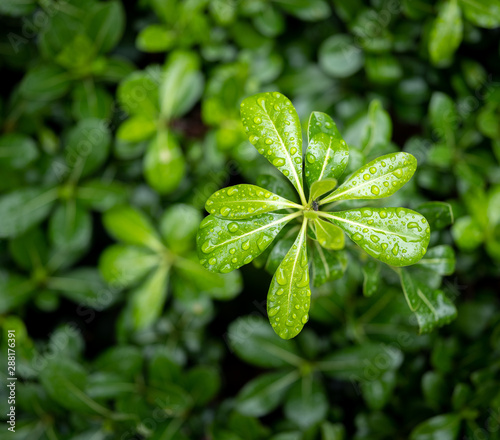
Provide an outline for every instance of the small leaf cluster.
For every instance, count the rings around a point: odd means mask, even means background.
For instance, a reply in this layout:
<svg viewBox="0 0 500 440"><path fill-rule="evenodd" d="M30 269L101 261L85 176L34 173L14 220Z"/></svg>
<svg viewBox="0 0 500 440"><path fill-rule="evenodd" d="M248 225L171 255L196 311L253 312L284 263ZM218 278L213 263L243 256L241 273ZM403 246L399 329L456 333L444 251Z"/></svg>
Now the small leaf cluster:
<svg viewBox="0 0 500 440"><path fill-rule="evenodd" d="M290 181L298 193L301 205L257 186L241 184L217 191L206 201L206 209L211 214L202 221L197 238L200 262L211 271L226 273L247 264L264 252L288 223L299 220L298 234L288 235L293 243L276 270L268 293L267 310L271 325L282 339L294 338L308 321L311 296L308 251L316 244L315 252L320 255L312 263L324 267L323 271L330 272L330 259L335 263L338 258L324 255L344 248L344 233L371 256L394 267L406 266L417 263L425 255L430 238L430 228L427 219L416 212L403 208L363 208L331 212L318 209L349 200L366 200L390 197L411 178L417 167L416 159L408 153L394 153L379 157L352 173L337 188L337 180L344 174L349 160L349 150L332 119L324 113L313 112L308 123L308 144L303 165L302 136L301 125L297 114L289 99L276 91L250 96L241 103L241 118L250 142ZM426 314L435 313L436 326L447 321L455 314L454 306L442 296L426 291L430 305L422 304L418 298L421 291L406 281L406 275L402 275L403 286L411 309L421 314L427 308ZM430 317L431 323L421 324L422 330L428 330L434 326ZM303 173L306 178L307 188L304 184ZM445 307L436 307L444 301Z"/></svg>

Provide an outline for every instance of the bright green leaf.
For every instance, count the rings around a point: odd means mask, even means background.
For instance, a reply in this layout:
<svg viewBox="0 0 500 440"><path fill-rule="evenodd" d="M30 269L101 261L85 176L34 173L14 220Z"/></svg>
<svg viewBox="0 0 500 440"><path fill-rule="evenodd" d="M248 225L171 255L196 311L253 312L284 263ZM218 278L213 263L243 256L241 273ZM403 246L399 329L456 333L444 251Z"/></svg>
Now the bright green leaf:
<svg viewBox="0 0 500 440"><path fill-rule="evenodd" d="M106 212L103 217L103 221L104 225L110 234L116 239L128 244L142 246L146 246L155 249L162 248L159 236L148 218L141 212L129 206L120 206L112 209Z"/></svg>
<svg viewBox="0 0 500 440"><path fill-rule="evenodd" d="M305 219L302 228L293 245L278 268L272 280L268 294L267 301L267 308L268 314L272 327L279 336L284 339L290 339L296 336L302 329L304 325L308 320L308 313L310 305L310 297L311 293L309 283L309 273L307 256L306 235L307 222Z"/></svg>
<svg viewBox="0 0 500 440"><path fill-rule="evenodd" d="M414 428L409 437L410 440L432 440L436 439L443 440L457 440L460 432L461 418L459 414L449 413L433 417L421 423Z"/></svg>
<svg viewBox="0 0 500 440"><path fill-rule="evenodd" d="M265 157L289 179L297 190L304 205L305 200L302 177L302 134L300 120L290 100L280 93L275 92L254 95L245 99L241 105L241 115L243 124L250 141L264 157Z"/></svg>
<svg viewBox="0 0 500 440"><path fill-rule="evenodd" d="M310 188L310 201L314 201L325 194L331 191L335 188L337 184L337 180L333 178L326 179L313 182Z"/></svg>
<svg viewBox="0 0 500 440"><path fill-rule="evenodd" d="M404 266L416 263L422 258L426 251L430 238L430 229L425 218L416 212L403 208L362 208L332 213L322 214L346 232L351 239L373 257L392 266Z"/></svg>
<svg viewBox="0 0 500 440"><path fill-rule="evenodd" d="M458 4L458 0L447 0L440 8L437 16L434 21L429 38L429 52L432 63L438 67L450 65L454 53L459 46L462 40L463 30L463 26L460 8Z"/></svg>
<svg viewBox="0 0 500 440"><path fill-rule="evenodd" d="M399 153L392 153L378 158L367 164L353 174L339 187L330 195L320 202L321 205L335 201L341 200L358 199L378 199L390 196L400 189L403 185L407 183L413 175L417 166L417 162L413 155L401 152Z"/></svg>
<svg viewBox="0 0 500 440"><path fill-rule="evenodd" d="M177 188L184 177L186 169L186 164L180 147L175 137L171 131L162 130L157 133L156 139L152 140L149 146L144 159L144 171L145 177L150 186L161 194L168 194Z"/></svg>
<svg viewBox="0 0 500 440"><path fill-rule="evenodd" d="M463 11L465 18L473 24L477 26L489 29L492 29L500 26L500 0L460 0L460 5Z"/></svg>
<svg viewBox="0 0 500 440"><path fill-rule="evenodd" d="M345 237L343 231L339 227L332 224L331 222L325 221L321 219L317 219L315 222L316 228L316 233L317 239L321 246L326 249L333 250L339 250L344 248L345 241Z"/></svg>
<svg viewBox="0 0 500 440"><path fill-rule="evenodd" d="M206 202L206 210L211 214L217 217L231 219L244 219L265 213L290 208L300 208L300 205L295 204L279 196L257 186L244 184L234 186L222 189L214 193Z"/></svg>
<svg viewBox="0 0 500 440"><path fill-rule="evenodd" d="M189 250L194 248L195 244L195 239L199 224L203 220L199 210L187 204L177 204L170 207L165 211L160 220L159 227L160 232L168 248L173 252L178 254L182 254Z"/></svg>
<svg viewBox="0 0 500 440"><path fill-rule="evenodd" d="M229 272L251 262L256 257L262 253L271 243L286 223L297 217L299 214L284 215L267 213L245 220L235 221L221 219L210 215L202 221L197 237L198 252L201 264L210 270L225 273Z"/></svg>

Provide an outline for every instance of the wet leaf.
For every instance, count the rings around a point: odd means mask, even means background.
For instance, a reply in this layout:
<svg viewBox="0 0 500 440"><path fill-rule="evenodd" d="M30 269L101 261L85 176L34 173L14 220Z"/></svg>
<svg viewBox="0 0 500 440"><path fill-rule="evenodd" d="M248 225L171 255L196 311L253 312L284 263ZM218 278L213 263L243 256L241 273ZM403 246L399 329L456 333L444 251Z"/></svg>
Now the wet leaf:
<svg viewBox="0 0 500 440"><path fill-rule="evenodd" d="M404 266L413 264L420 260L425 254L430 237L430 229L425 218L419 214L406 208L363 208L326 214L322 214L346 232L351 239L373 257L392 266Z"/></svg>
<svg viewBox="0 0 500 440"><path fill-rule="evenodd" d="M416 264L432 270L444 276L453 274L455 267L455 254L453 248L448 245L438 245L427 250L426 255Z"/></svg>
<svg viewBox="0 0 500 440"><path fill-rule="evenodd" d="M328 221L327 221L318 218L315 222L316 228L316 233L317 239L321 246L326 249L333 250L339 250L344 248L345 241L345 237L343 231L337 226Z"/></svg>
<svg viewBox="0 0 500 440"><path fill-rule="evenodd" d="M297 217L297 214L284 215L266 213L248 219L235 221L222 219L210 215L201 222L197 237L197 246L201 264L210 270L223 273L229 272L251 262L256 257L262 253L271 243L286 223Z"/></svg>
<svg viewBox="0 0 500 440"><path fill-rule="evenodd" d="M250 141L257 149L265 157L289 179L297 190L305 204L302 175L302 135L300 121L290 100L278 92L257 94L245 99L241 105L241 115L243 123Z"/></svg>
<svg viewBox="0 0 500 440"><path fill-rule="evenodd" d="M416 158L407 153L398 152L379 157L366 165L354 173L339 187L330 195L320 202L321 205L335 201L341 200L358 199L378 199L390 196L397 191L410 180L416 170L417 164Z"/></svg>
<svg viewBox="0 0 500 440"><path fill-rule="evenodd" d="M310 198L309 196L310 201L314 201L325 194L333 190L337 184L337 180L333 178L330 178L322 180L313 182L310 188Z"/></svg>
<svg viewBox="0 0 500 440"><path fill-rule="evenodd" d="M206 202L206 210L211 214L219 218L232 219L245 219L265 213L288 208L301 208L301 206L293 203L281 197L255 185L242 184L222 189L214 193Z"/></svg>
<svg viewBox="0 0 500 440"><path fill-rule="evenodd" d="M304 221L303 225L293 245L278 268L271 283L267 299L267 311L272 327L279 336L284 339L290 339L296 336L302 329L304 325L308 320L308 313L310 305L310 297L311 293L309 283L309 275L307 255L306 236L307 221Z"/></svg>

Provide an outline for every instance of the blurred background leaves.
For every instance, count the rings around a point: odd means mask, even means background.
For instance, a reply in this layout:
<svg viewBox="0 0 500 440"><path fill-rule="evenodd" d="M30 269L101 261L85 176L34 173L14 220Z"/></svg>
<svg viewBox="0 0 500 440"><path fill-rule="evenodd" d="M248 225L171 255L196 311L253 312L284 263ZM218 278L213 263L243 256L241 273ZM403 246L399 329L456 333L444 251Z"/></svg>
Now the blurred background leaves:
<svg viewBox="0 0 500 440"><path fill-rule="evenodd" d="M0 67L2 74L0 102L0 288L1 364L6 366L7 330L16 329L17 427L14 439L204 439L227 440L498 438L500 326L498 297L500 276L500 4L498 0L311 0L174 0L108 1L86 0L0 1ZM398 274L352 249L328 261L328 274L312 266L313 289L309 327L293 341L281 341L265 321L265 297L272 273L289 246L289 230L284 229L275 247L230 279L207 273L193 255L195 231L208 196L222 187L247 181L289 198L291 188L246 140L239 118L239 103L250 94L277 90L290 97L303 122L313 110L325 112L333 117L350 149L349 174L377 156L403 150L418 158L416 177L383 205L408 207L424 213L433 228L428 256L405 276L404 284L433 292L438 303L456 306L456 320L428 334L419 334L418 326L427 323L425 313L415 317L407 307ZM0 409L7 413L6 367L1 369Z"/></svg>

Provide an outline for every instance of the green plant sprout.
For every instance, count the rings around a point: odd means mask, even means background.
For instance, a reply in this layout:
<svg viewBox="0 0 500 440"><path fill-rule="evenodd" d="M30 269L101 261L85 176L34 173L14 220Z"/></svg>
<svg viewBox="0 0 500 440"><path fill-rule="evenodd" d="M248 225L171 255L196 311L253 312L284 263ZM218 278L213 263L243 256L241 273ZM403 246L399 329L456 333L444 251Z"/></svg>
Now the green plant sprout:
<svg viewBox="0 0 500 440"><path fill-rule="evenodd" d="M210 215L201 222L197 237L198 250L201 264L211 271L227 273L251 262L267 248L286 224L295 220L301 225L295 241L273 276L267 299L267 310L271 326L282 339L294 338L307 322L311 296L307 244L316 241L330 252L342 249L344 245L344 233L371 256L391 266L398 267L411 265L419 261L426 252L430 237L430 228L425 217L414 211L404 208L384 208L370 207L331 212L332 202L357 199L378 199L391 196L410 180L417 167L416 159L410 154L401 152L381 156L365 165L351 175L337 188L337 181L345 171L349 157L349 150L332 119L324 113L312 112L308 126L308 145L305 157L305 186L303 176L303 157L301 123L290 100L278 92L258 94L247 98L241 103L241 117L249 140L294 186L300 198L300 205L257 186L241 184L216 191L206 202L206 208Z"/></svg>

